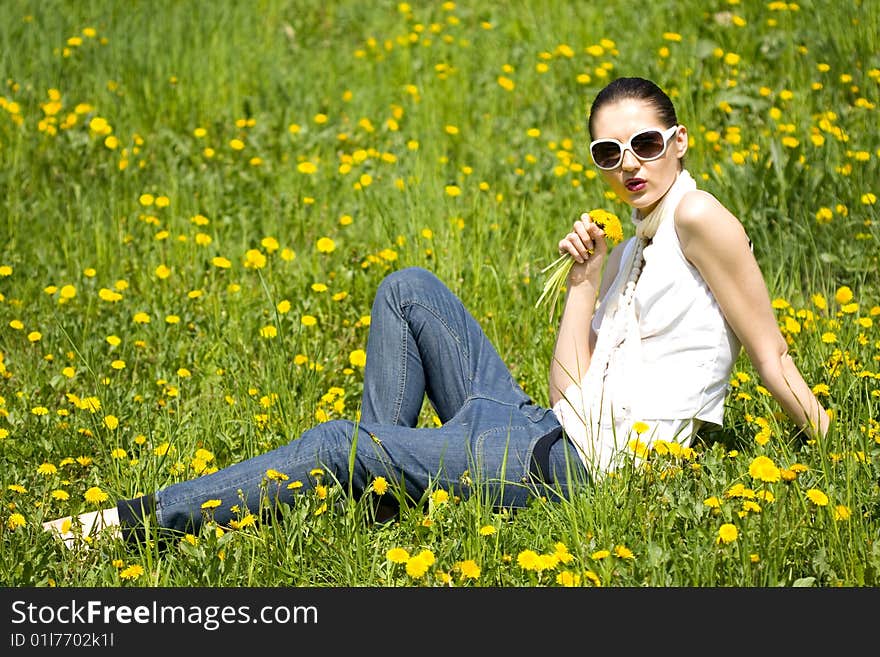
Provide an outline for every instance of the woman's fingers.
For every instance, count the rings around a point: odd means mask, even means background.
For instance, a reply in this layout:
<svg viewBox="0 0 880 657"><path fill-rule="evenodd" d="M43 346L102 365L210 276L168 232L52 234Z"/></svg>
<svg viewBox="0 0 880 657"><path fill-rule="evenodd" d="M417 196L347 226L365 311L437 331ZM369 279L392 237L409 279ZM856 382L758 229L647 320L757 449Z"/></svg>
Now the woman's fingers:
<svg viewBox="0 0 880 657"><path fill-rule="evenodd" d="M598 251L605 252L605 242L601 237L605 234L600 227L590 220L589 215L585 213L579 220L575 221L571 231L558 243L558 249L561 254L567 253L573 257L576 262L583 263Z"/></svg>

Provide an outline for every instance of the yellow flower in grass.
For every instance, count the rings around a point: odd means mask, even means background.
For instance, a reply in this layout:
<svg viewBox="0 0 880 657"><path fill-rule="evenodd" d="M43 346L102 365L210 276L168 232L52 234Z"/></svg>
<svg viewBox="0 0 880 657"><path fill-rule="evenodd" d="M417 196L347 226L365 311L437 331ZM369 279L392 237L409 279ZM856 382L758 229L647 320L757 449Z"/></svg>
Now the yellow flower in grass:
<svg viewBox="0 0 880 657"><path fill-rule="evenodd" d="M57 473L57 467L53 464L47 462L40 465L37 469L37 473L42 475L49 476L53 475Z"/></svg>
<svg viewBox="0 0 880 657"><path fill-rule="evenodd" d="M336 247L335 242L331 238L327 237L322 237L317 240L316 247L319 252L328 254L333 252Z"/></svg>
<svg viewBox="0 0 880 657"><path fill-rule="evenodd" d="M853 298L853 293L850 287L846 286L842 286L835 292L835 299L837 303L842 305L851 302Z"/></svg>
<svg viewBox="0 0 880 657"><path fill-rule="evenodd" d="M851 515L851 511L848 506L842 505L836 505L834 513L834 519L838 521L845 521L850 519Z"/></svg>
<svg viewBox="0 0 880 657"><path fill-rule="evenodd" d="M249 513L239 520L234 520L230 521L230 526L234 529L242 529L251 526L255 526L256 522L256 517L252 514Z"/></svg>
<svg viewBox="0 0 880 657"><path fill-rule="evenodd" d="M525 570L532 570L537 572L543 569L543 562L539 554L533 550L528 549L520 552L517 557L517 562L520 567Z"/></svg>
<svg viewBox="0 0 880 657"><path fill-rule="evenodd" d="M762 455L755 458L749 466L749 472L752 477L761 481L771 483L779 481L781 475L780 470L773 462L770 458Z"/></svg>
<svg viewBox="0 0 880 657"><path fill-rule="evenodd" d="M119 574L121 579L127 579L131 580L136 579L144 574L144 570L143 567L137 564L133 564L123 569Z"/></svg>
<svg viewBox="0 0 880 657"><path fill-rule="evenodd" d="M581 579L578 574L564 571L556 575L556 583L564 587L577 587L580 585Z"/></svg>
<svg viewBox="0 0 880 657"><path fill-rule="evenodd" d="M638 421L633 424L632 428L636 433L640 435L648 431L649 425L642 421Z"/></svg>
<svg viewBox="0 0 880 657"><path fill-rule="evenodd" d="M270 468L266 471L266 475L268 479L275 481L285 481L289 479L288 475L282 472Z"/></svg>
<svg viewBox="0 0 880 657"><path fill-rule="evenodd" d="M218 508L222 504L222 500L218 499L212 499L208 500L201 504L201 509L206 510L210 510Z"/></svg>
<svg viewBox="0 0 880 657"><path fill-rule="evenodd" d="M463 579L479 579L481 572L479 565L473 560L467 560L460 562L459 569Z"/></svg>
<svg viewBox="0 0 880 657"><path fill-rule="evenodd" d="M827 506L829 502L829 499L826 494L821 491L817 489L813 488L814 489L809 489L806 493L807 498L814 504L817 506Z"/></svg>
<svg viewBox="0 0 880 657"><path fill-rule="evenodd" d="M382 476L378 476L373 480L372 487L374 492L378 495L383 495L387 492L388 488L388 483L386 479Z"/></svg>
<svg viewBox="0 0 880 657"><path fill-rule="evenodd" d="M416 579L423 577L426 573L429 567L434 564L435 560L434 554L430 550L424 549L417 554L410 557L406 562L406 571L408 575Z"/></svg>
<svg viewBox="0 0 880 657"><path fill-rule="evenodd" d="M738 531L735 525L730 523L726 523L721 525L718 531L717 543L722 544L728 544L734 542L738 537Z"/></svg>
<svg viewBox="0 0 880 657"><path fill-rule="evenodd" d="M85 500L90 503L95 504L103 503L109 498L108 494L100 489L100 487L94 486L85 491L84 496Z"/></svg>
<svg viewBox="0 0 880 657"><path fill-rule="evenodd" d="M628 548L622 545L619 545L614 548L614 555L619 558L624 559L634 559L634 555L632 551Z"/></svg>
<svg viewBox="0 0 880 657"><path fill-rule="evenodd" d="M352 366L357 367L364 367L366 363L366 353L363 349L358 349L353 351L349 355L349 362Z"/></svg>
<svg viewBox="0 0 880 657"><path fill-rule="evenodd" d="M406 563L410 557L409 553L406 549L398 547L389 549L386 553L386 558L393 563L400 564Z"/></svg>
<svg viewBox="0 0 880 657"><path fill-rule="evenodd" d="M11 514L7 521L7 525L8 529L13 530L26 525L26 518L20 513L16 512Z"/></svg>
<svg viewBox="0 0 880 657"><path fill-rule="evenodd" d="M482 536L490 536L495 534L497 530L494 526L490 525L485 525L480 528L479 533Z"/></svg>

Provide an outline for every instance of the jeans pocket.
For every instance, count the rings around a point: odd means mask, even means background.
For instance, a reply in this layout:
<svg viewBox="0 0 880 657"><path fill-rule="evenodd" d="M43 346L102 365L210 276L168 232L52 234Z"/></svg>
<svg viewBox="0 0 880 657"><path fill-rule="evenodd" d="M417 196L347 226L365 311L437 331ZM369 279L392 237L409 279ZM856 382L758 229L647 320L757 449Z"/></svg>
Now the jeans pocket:
<svg viewBox="0 0 880 657"><path fill-rule="evenodd" d="M525 417L530 421L534 423L538 423L543 421L551 411L550 409L539 406L529 402L521 406L520 410Z"/></svg>

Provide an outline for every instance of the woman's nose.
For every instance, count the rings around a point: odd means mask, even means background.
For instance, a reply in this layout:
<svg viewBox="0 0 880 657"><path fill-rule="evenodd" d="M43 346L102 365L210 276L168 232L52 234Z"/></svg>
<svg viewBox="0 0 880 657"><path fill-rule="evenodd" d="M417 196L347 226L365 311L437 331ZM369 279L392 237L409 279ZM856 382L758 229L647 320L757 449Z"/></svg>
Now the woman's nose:
<svg viewBox="0 0 880 657"><path fill-rule="evenodd" d="M623 169L630 170L636 169L640 166L640 162L633 152L629 148L625 148L623 151L621 166Z"/></svg>

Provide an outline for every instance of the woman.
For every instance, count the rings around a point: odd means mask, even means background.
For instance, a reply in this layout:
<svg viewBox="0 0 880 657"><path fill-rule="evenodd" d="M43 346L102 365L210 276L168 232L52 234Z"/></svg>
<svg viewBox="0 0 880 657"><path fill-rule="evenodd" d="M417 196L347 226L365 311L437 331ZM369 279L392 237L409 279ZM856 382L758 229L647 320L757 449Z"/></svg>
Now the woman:
<svg viewBox="0 0 880 657"><path fill-rule="evenodd" d="M413 500L435 485L463 496L479 494L491 505L523 507L531 495L569 495L575 486L617 468L634 435L645 444L664 439L688 445L702 423L721 424L728 381L740 348L744 347L763 382L794 422L811 435L825 435L829 418L789 356L775 320L766 287L740 222L711 195L698 189L682 163L689 141L668 96L649 80L620 77L602 90L592 104L589 121L591 157L612 190L632 207L636 235L609 254L601 228L584 214L557 246L574 259L549 375L551 410L536 405L517 384L479 326L458 298L430 272L415 267L390 274L379 286L372 308L360 421L337 420L319 424L282 447L193 480L173 484L144 497L119 501L115 508L84 514L72 525L68 517L44 525L68 541L106 526L121 526L125 536L137 536L146 521L162 529L195 532L202 522L202 505L212 499L214 521L226 525L245 506L252 511L280 502L293 503L296 493L285 482L301 482L303 489L315 485L315 468L359 496L379 477L398 483ZM443 425L434 429L415 427L426 393Z"/></svg>

